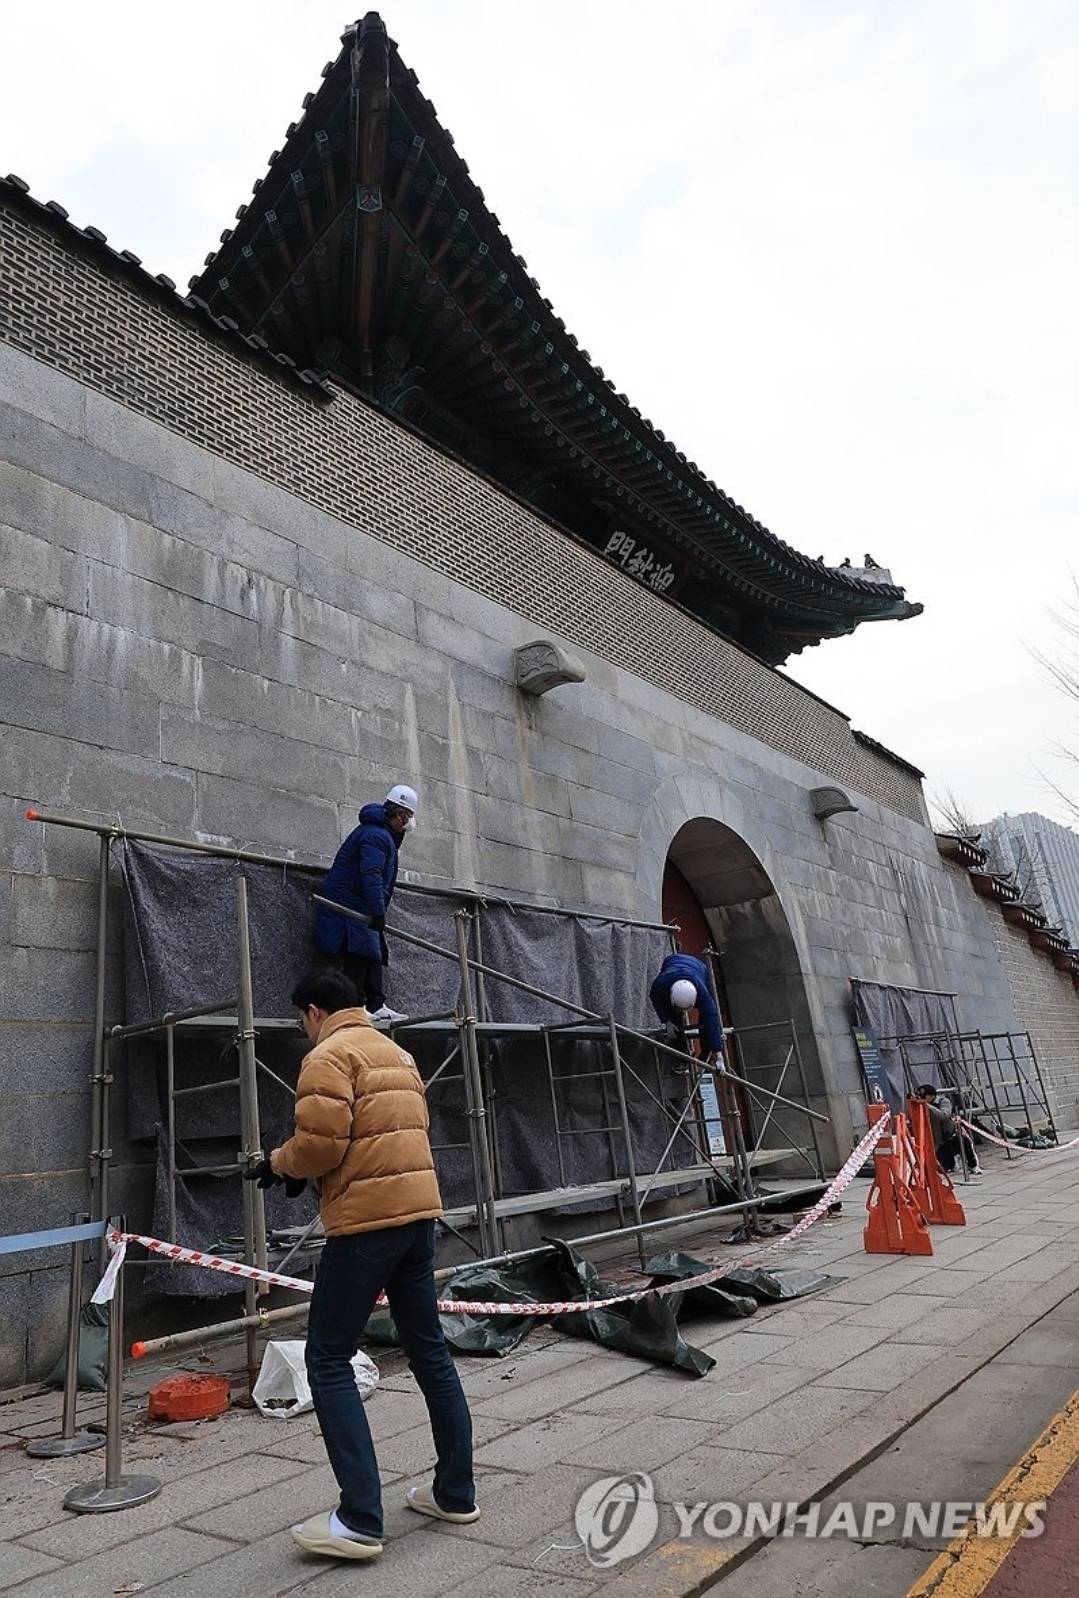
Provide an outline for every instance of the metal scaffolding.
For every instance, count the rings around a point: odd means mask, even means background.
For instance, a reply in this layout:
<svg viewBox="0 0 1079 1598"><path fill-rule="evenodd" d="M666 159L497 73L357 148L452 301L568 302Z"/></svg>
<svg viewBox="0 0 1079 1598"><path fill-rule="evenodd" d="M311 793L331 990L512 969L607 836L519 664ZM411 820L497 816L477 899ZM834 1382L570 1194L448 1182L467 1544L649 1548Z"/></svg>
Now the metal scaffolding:
<svg viewBox="0 0 1079 1598"><path fill-rule="evenodd" d="M408 883L408 889L458 900L453 950L390 926L385 933L458 964L460 989L454 1011L402 1019L389 1025L392 1036L434 1039L443 1044L443 1059L425 1085L427 1092L458 1090L468 1129L467 1141L434 1146L435 1154L468 1151L474 1200L446 1213L448 1229L475 1228L482 1257L502 1257L507 1219L608 1199L617 1209L622 1230L638 1240L660 1226L741 1209L748 1222L767 1204L819 1189L824 1170L815 1125L829 1118L810 1108L794 1024L775 1023L783 1045L771 1087L741 1071L707 1072L695 1055L488 965L483 958L481 895ZM91 1216L100 1222L109 1216L110 1102L115 1049L136 1036L164 1039L167 1188L170 1241L176 1239L176 1182L190 1175L238 1173L261 1145L258 1088L260 1070L290 1092L292 1088L258 1058L257 1037L296 1023L254 1015L245 875L239 868L235 877L238 987L235 995L125 1026L109 1025L105 1014L108 943L108 888L112 842L127 840L262 865L298 866L290 859L35 810L29 819L99 835L97 982L95 992L90 1165ZM504 1192L497 1098L492 1081L492 1058L497 1047L525 1035L542 1040L561 1183L556 1188L516 1195ZM180 1167L177 1156L176 1102L183 1097L228 1088L239 1093L239 1158L225 1166ZM567 1127L560 1113L558 1054L567 1042L592 1044L602 1062L592 1075L599 1081L603 1115L597 1126ZM176 1037L216 1036L237 1054L237 1075L200 1086L176 1085ZM638 1169L626 1089L628 1081L663 1114L672 1131L653 1169ZM561 1008L572 1019L547 1025L502 1022L491 1016L490 985L504 984ZM568 1182L564 1150L571 1139L597 1136L605 1139L612 1176L584 1184ZM266 1268L268 1257L264 1196L253 1182L243 1182L243 1260ZM765 1196L754 1186L756 1169L796 1155L807 1163L818 1180ZM666 1192L703 1186L709 1203L687 1215L645 1220L645 1205ZM783 1126L779 1110L804 1116L811 1130L811 1148L766 1145L769 1129ZM528 904L525 908L674 933L669 925ZM673 1108L665 1096L661 1062L674 1058L684 1101ZM256 1289L247 1285L248 1367L255 1367ZM801 1102L782 1092L792 1068L803 1097ZM314 901L362 922L358 913L313 894ZM739 1029L729 1030L732 1059L739 1059ZM288 1260L317 1228L314 1222L284 1257ZM725 1134L717 1153L713 1104ZM647 1081L649 1057L657 1088ZM753 1115L766 1110L754 1132Z"/></svg>

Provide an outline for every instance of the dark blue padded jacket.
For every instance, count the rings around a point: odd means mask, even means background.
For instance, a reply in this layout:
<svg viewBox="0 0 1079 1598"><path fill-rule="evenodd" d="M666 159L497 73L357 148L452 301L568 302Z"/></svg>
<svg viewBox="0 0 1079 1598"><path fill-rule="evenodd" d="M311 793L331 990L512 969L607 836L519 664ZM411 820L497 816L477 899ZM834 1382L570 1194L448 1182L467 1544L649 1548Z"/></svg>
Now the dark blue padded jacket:
<svg viewBox="0 0 1079 1598"><path fill-rule="evenodd" d="M342 843L326 876L322 891L324 897L369 916L384 917L392 897L398 869L398 840L387 826L384 804L367 804L359 812L359 824ZM385 961L385 942L379 931L319 906L315 929L315 946L324 954L348 953L372 961Z"/></svg>
<svg viewBox="0 0 1079 1598"><path fill-rule="evenodd" d="M709 971L703 961L693 956L679 953L667 956L650 990L650 999L654 1010L663 1022L680 1024L686 1014L671 1003L670 994L674 983L680 980L690 981L697 990L697 1008L702 1048L709 1053L723 1049L722 1020L711 990Z"/></svg>

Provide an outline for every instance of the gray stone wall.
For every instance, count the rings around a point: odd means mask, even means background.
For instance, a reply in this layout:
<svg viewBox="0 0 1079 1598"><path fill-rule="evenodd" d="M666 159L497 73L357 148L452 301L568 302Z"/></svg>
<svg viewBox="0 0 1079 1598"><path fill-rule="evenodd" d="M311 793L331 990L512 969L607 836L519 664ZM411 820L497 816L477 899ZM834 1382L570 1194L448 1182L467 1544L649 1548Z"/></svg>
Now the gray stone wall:
<svg viewBox="0 0 1079 1598"><path fill-rule="evenodd" d="M409 870L427 880L503 890L542 902L657 918L666 849L685 821L709 816L743 838L772 881L800 965L819 1064L818 1094L835 1118L834 1148L844 1153L864 1116L849 1028L850 977L956 990L967 1025L1015 1026L1006 977L979 903L940 861L910 772L855 742L843 716L710 634L482 482L348 398L323 411L180 323L136 383L122 342L84 362L83 379L0 342L0 940L0 1229L60 1223L84 1200L93 988L95 837L25 822L28 804L328 860L363 802L403 777L422 789L422 826L409 841ZM42 1369L61 1344L62 1261L54 1255L0 1261L0 1320L17 1330L0 1345L0 1382ZM266 479L267 461L319 459L319 433L340 406L350 428L349 519L312 502L311 466L298 494ZM512 649L542 633L581 657L588 680L531 703L513 687ZM114 1204L146 1220L149 1151L126 1144L120 1116L112 1128ZM255 442L212 429L207 385L237 377L235 416L272 418L254 471ZM808 789L840 780L860 808L822 825L813 818ZM180 393L170 427L148 415L147 394L172 383L178 359L193 394ZM165 314L105 279L139 316ZM203 442L189 435L196 401L206 419ZM109 1013L118 1015L117 969L109 964ZM112 922L115 942L122 883L113 882ZM72 341L67 320L58 320L54 344Z"/></svg>
<svg viewBox="0 0 1079 1598"><path fill-rule="evenodd" d="M1024 1030L1028 1030L1061 1126L1070 1127L1079 1124L1079 995L1069 974L1056 969L1048 955L1033 948L1025 931L1009 924L998 914L990 911L995 943L1008 978L1016 1012Z"/></svg>

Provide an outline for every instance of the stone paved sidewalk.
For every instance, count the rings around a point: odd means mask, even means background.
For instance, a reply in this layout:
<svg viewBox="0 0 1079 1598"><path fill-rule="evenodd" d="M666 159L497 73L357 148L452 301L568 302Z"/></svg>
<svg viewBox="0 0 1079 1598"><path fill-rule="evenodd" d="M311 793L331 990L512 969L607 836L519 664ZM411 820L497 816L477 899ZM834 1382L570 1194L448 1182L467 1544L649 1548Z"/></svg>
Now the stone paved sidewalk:
<svg viewBox="0 0 1079 1598"><path fill-rule="evenodd" d="M334 1486L314 1420L276 1421L236 1409L216 1422L148 1430L138 1419L145 1389L180 1362L130 1372L125 1464L161 1476L165 1490L149 1505L112 1515L76 1518L59 1507L69 1485L100 1473L100 1455L67 1461L29 1460L21 1440L57 1430L58 1395L31 1396L0 1407L0 1591L18 1598L89 1598L146 1591L158 1598L269 1598L294 1591L317 1598L376 1589L380 1598L430 1598L464 1588L482 1598L649 1598L698 1592L747 1546L677 1536L676 1501L808 1500L824 1493L1079 1286L1079 1153L991 1159L986 1180L960 1189L970 1222L964 1229L935 1228L932 1260L865 1255L861 1249L863 1182L853 1186L841 1218L823 1222L776 1260L824 1268L844 1280L813 1298L760 1311L748 1321L693 1321L687 1335L717 1358L716 1369L700 1381L537 1328L511 1359L460 1361L475 1420L481 1522L461 1529L438 1526L404 1509L405 1488L430 1476L431 1446L422 1401L400 1357L377 1352L383 1381L368 1405L385 1484L387 1550L375 1566L336 1566L302 1557L286 1533L290 1523L334 1502ZM660 1528L649 1549L605 1572L590 1566L572 1525L575 1500L597 1477L631 1470L651 1473L659 1506ZM676 1240L698 1256L730 1258L697 1227ZM213 1354L221 1369L237 1364L233 1347ZM80 1418L101 1414L100 1399L85 1399Z"/></svg>

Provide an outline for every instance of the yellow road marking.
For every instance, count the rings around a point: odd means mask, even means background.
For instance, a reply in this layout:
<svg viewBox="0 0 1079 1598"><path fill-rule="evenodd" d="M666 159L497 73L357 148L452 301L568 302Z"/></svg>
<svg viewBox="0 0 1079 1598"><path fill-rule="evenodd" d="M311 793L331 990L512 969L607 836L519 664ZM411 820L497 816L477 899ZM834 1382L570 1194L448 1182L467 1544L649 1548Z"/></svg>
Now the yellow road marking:
<svg viewBox="0 0 1079 1598"><path fill-rule="evenodd" d="M1077 1390L1015 1467L999 1483L987 1501L987 1507L996 1504L1028 1504L1047 1500L1079 1456L1079 1394ZM1027 1522L1020 1518L1013 1536L961 1536L955 1539L908 1591L904 1598L978 1598L1006 1559Z"/></svg>

